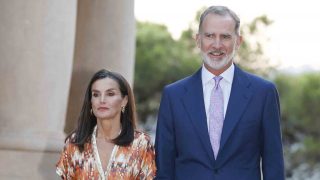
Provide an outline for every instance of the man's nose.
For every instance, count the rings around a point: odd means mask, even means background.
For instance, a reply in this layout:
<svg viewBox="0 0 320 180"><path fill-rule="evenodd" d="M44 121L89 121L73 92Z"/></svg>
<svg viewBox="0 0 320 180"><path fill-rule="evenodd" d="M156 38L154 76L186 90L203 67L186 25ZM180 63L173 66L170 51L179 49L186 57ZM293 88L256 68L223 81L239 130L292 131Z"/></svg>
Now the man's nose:
<svg viewBox="0 0 320 180"><path fill-rule="evenodd" d="M211 47L217 48L221 48L223 44L222 43L221 39L219 38L215 38L214 40L213 38L211 45L213 46Z"/></svg>

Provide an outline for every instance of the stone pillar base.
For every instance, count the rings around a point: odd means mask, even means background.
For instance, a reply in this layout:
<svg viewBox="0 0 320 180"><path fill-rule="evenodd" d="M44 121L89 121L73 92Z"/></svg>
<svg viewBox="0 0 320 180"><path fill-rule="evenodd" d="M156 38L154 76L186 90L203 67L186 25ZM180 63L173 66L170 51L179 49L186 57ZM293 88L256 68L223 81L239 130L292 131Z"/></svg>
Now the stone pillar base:
<svg viewBox="0 0 320 180"><path fill-rule="evenodd" d="M55 163L59 160L60 152L53 153L51 152L44 152L26 151L0 150L0 176L2 179L19 180L25 179L42 180L44 179L49 180L55 180L60 178L55 172Z"/></svg>

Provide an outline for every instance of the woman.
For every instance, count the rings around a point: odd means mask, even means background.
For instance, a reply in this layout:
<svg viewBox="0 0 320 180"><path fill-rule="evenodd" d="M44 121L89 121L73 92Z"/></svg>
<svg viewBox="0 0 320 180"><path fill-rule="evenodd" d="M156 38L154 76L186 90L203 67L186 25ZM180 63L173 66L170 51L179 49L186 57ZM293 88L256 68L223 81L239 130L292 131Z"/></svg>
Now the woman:
<svg viewBox="0 0 320 180"><path fill-rule="evenodd" d="M63 179L144 179L154 179L156 170L154 156L154 150L149 136L141 132L135 130L136 124L136 117L134 97L131 89L127 81L119 74L105 70L99 70L92 78L87 88L83 105L76 129L66 138L66 143L57 166L56 173Z"/></svg>

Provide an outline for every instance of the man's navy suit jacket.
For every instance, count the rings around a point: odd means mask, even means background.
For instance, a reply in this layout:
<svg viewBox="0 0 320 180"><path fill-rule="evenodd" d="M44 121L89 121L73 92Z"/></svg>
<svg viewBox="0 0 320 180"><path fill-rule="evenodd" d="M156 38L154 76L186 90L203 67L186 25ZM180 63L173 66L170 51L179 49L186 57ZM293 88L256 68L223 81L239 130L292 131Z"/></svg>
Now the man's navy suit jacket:
<svg viewBox="0 0 320 180"><path fill-rule="evenodd" d="M251 74L245 72L236 66L228 105L223 126L220 144L220 149L217 158L215 160L209 138L203 94L201 75L201 68L193 75L169 85L164 88L159 111L155 145L156 149L157 179L169 179L186 180L191 179L198 180L259 180L263 177L264 180L284 180L284 167L280 123L280 116L279 99L277 91L275 87L272 83Z"/></svg>

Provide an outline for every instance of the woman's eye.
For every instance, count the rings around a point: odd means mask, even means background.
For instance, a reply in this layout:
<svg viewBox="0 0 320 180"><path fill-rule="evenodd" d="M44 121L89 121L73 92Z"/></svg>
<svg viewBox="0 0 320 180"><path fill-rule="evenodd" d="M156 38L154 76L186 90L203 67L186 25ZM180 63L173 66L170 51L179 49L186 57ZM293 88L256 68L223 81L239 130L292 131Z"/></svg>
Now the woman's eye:
<svg viewBox="0 0 320 180"><path fill-rule="evenodd" d="M98 97L99 96L98 93L93 93L92 96L94 97Z"/></svg>
<svg viewBox="0 0 320 180"><path fill-rule="evenodd" d="M112 92L108 92L107 95L109 96L113 96L115 94Z"/></svg>

